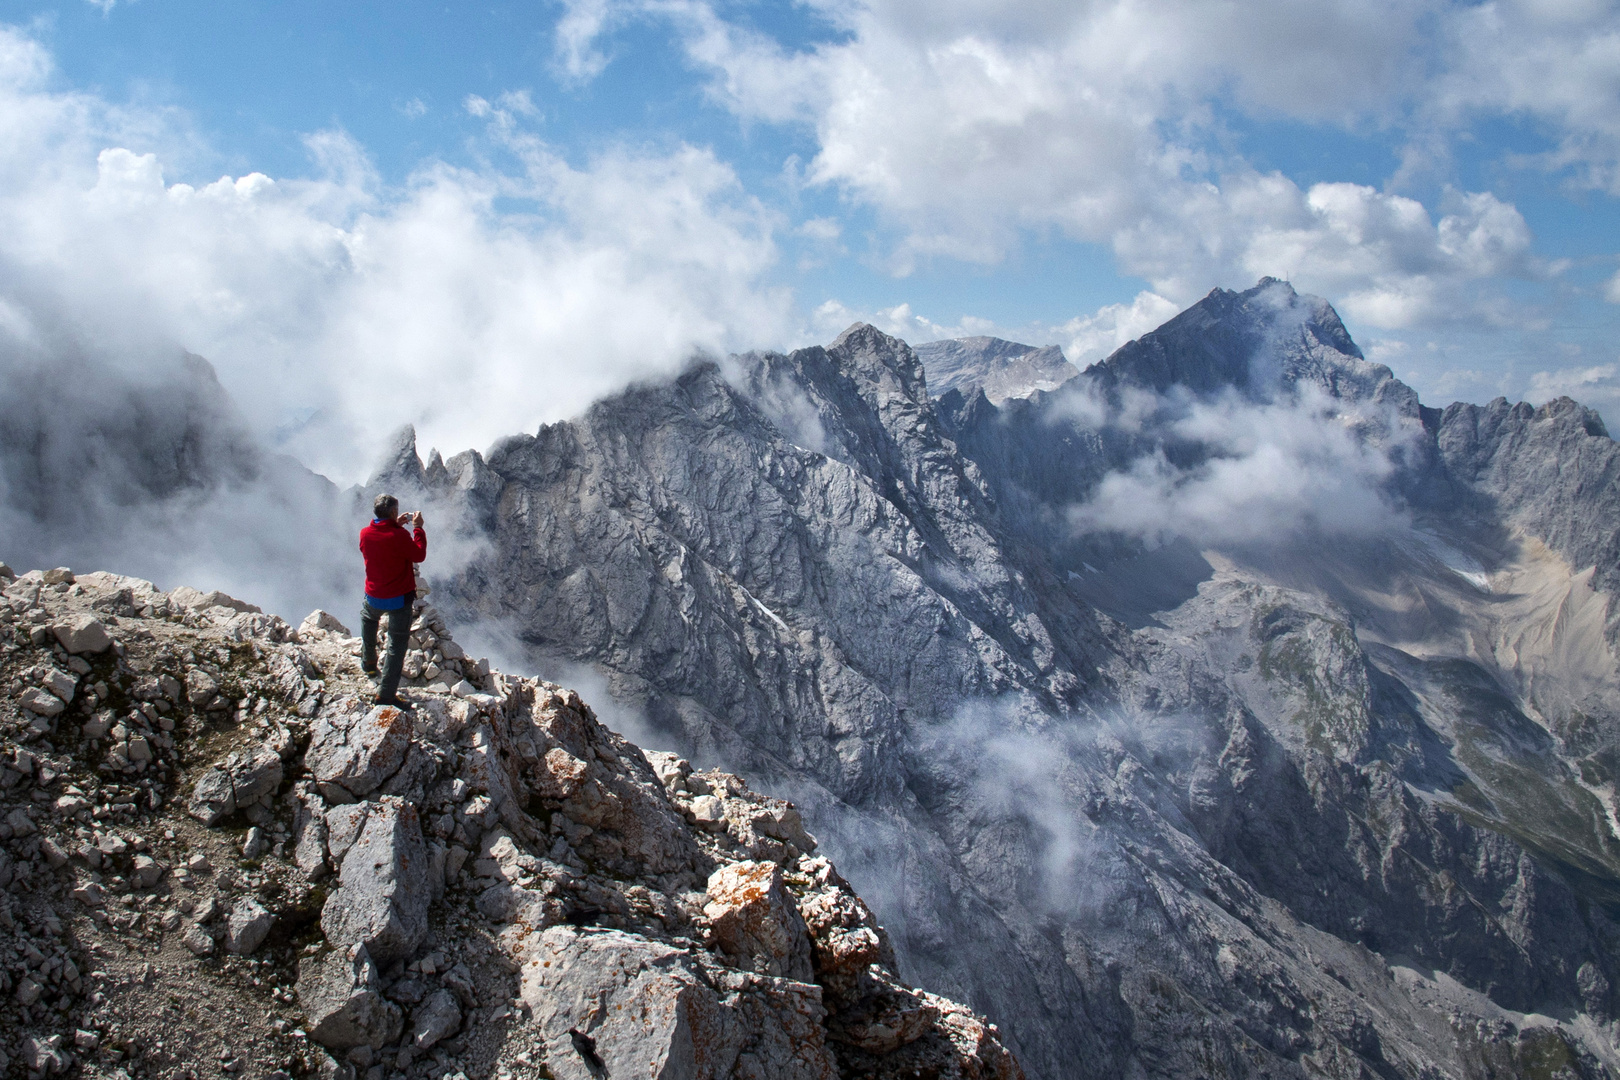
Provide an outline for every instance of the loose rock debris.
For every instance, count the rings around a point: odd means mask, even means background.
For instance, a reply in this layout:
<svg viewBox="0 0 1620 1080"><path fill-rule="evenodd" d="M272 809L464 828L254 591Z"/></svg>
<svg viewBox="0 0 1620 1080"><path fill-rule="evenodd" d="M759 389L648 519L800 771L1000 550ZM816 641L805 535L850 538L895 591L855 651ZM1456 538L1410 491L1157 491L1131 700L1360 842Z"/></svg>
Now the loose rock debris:
<svg viewBox="0 0 1620 1080"><path fill-rule="evenodd" d="M419 605L406 664L411 710L372 706L357 642L333 615L316 611L297 628L229 596L62 568L16 576L0 563L0 763L0 1076L331 1078L825 1080L841 1077L1022 1080L995 1028L962 1006L901 983L885 932L816 846L792 805L751 792L742 779L638 748L604 728L576 694L546 681L506 676L466 656L432 607Z"/></svg>

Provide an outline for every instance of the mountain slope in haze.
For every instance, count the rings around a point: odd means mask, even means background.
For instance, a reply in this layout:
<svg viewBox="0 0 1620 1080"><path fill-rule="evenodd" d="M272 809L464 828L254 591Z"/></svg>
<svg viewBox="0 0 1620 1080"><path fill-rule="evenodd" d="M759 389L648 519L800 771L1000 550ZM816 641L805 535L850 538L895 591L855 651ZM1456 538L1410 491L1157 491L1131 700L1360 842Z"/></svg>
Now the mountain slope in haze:
<svg viewBox="0 0 1620 1080"><path fill-rule="evenodd" d="M253 434L207 360L185 352L116 360L70 350L42 355L9 348L0 355L0 553L20 565L93 565L175 585L189 579L260 598L289 616L331 603L350 594L353 500L328 480L263 445Z"/></svg>
<svg viewBox="0 0 1620 1080"><path fill-rule="evenodd" d="M931 391L937 395L953 389L966 393L980 388L992 402L999 403L1011 398L1024 398L1037 391L1053 390L1080 373L1068 362L1058 346L1034 347L984 335L925 343L914 347L914 352L925 367Z"/></svg>
<svg viewBox="0 0 1620 1080"><path fill-rule="evenodd" d="M907 976L990 1014L1033 1077L1620 1075L1615 1033L1620 862L1613 812L1617 677L1603 542L1615 532L1615 445L1579 405L1427 409L1383 367L1365 361L1329 305L1268 280L1246 293L1218 292L1077 379L997 407L982 390L933 397L917 352L867 326L854 327L829 346L703 365L599 403L580 418L424 467L407 436L377 480L454 515L489 546L443 589L458 616L509 630L536 664L594 667L653 742L757 776L792 799L889 928Z"/></svg>

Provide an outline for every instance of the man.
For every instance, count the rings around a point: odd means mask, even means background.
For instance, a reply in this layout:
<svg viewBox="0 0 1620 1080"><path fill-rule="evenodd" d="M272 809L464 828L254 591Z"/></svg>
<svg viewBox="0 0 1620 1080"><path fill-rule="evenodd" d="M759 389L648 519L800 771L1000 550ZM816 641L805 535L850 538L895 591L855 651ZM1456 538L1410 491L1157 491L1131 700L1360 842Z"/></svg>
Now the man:
<svg viewBox="0 0 1620 1080"><path fill-rule="evenodd" d="M403 707L397 693L413 615L412 608L415 597L414 565L426 559L426 540L422 513L400 515L398 500L385 492L374 499L374 520L360 531L359 545L365 564L365 598L361 614L362 666L368 677L377 678L377 641L379 622L386 618L388 625L386 654L375 703ZM406 524L414 525L414 535L406 532Z"/></svg>

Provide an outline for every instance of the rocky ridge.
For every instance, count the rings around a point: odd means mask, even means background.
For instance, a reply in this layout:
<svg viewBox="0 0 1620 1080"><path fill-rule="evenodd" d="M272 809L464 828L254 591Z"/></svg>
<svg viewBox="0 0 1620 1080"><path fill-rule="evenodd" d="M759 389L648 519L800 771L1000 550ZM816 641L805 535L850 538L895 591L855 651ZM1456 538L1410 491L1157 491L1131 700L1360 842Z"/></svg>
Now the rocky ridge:
<svg viewBox="0 0 1620 1080"><path fill-rule="evenodd" d="M959 1005L901 983L886 932L816 846L792 804L752 792L740 777L639 748L604 728L576 694L546 681L504 675L465 655L434 608L420 602L412 632L410 711L366 704L374 689L358 670L358 643L334 617L317 611L296 627L226 595L62 568L16 575L0 565L0 676L9 688L0 712L5 745L0 794L0 1074L129 1076L518 1077L926 1077L1020 1080L1021 1071L990 1025Z"/></svg>
<svg viewBox="0 0 1620 1080"><path fill-rule="evenodd" d="M914 345L914 351L925 367L932 392L938 396L953 389L968 395L978 388L996 405L1013 398L1025 398L1038 391L1052 391L1081 372L1065 359L1059 346L1035 347L988 336L976 336Z"/></svg>

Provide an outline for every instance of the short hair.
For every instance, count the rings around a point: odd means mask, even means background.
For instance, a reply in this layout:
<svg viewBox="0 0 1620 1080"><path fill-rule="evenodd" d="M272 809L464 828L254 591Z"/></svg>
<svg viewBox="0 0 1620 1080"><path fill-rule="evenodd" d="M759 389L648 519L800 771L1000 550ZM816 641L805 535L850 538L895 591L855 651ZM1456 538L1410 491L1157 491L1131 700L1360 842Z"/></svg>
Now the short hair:
<svg viewBox="0 0 1620 1080"><path fill-rule="evenodd" d="M399 504L397 497L387 493L382 493L375 497L373 505L374 517L380 519L389 515L390 509L397 511Z"/></svg>

